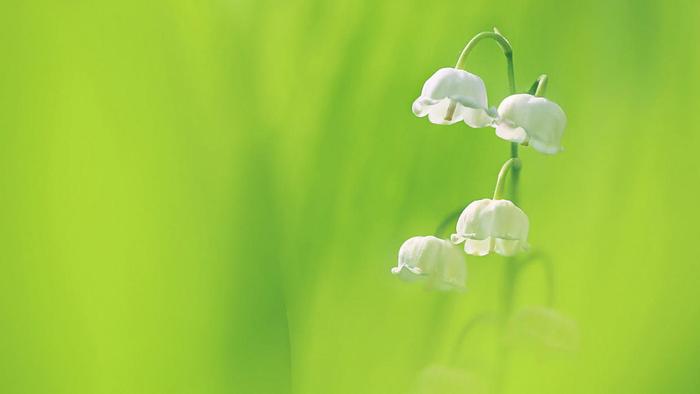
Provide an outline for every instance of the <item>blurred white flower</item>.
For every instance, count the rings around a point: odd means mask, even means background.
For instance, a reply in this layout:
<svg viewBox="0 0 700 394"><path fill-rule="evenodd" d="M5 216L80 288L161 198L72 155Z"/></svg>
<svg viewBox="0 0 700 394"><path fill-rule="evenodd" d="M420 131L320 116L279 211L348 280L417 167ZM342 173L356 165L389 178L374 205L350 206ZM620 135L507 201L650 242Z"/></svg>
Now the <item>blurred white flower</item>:
<svg viewBox="0 0 700 394"><path fill-rule="evenodd" d="M580 335L576 322L553 309L544 307L525 307L512 316L508 323L507 338L510 345L514 347L530 348L534 350L573 351L579 349Z"/></svg>
<svg viewBox="0 0 700 394"><path fill-rule="evenodd" d="M471 371L453 366L452 367L434 364L423 369L418 375L414 387L409 392L413 394L481 394L491 392L483 375L478 373L478 371Z"/></svg>
<svg viewBox="0 0 700 394"><path fill-rule="evenodd" d="M429 288L440 290L463 290L465 286L466 274L466 266L464 256L459 249L449 242L432 236L417 236L409 239L402 244L399 251L397 267L392 268L391 272L403 280L410 281L425 280Z"/></svg>
<svg viewBox="0 0 700 394"><path fill-rule="evenodd" d="M501 255L510 256L528 248L527 239L529 228L529 221L527 215L509 200L482 199L470 203L461 214L456 227L456 233L451 236L452 243L458 244L464 242L464 249L467 254L481 256L486 255L493 251Z"/></svg>
<svg viewBox="0 0 700 394"><path fill-rule="evenodd" d="M425 83L420 97L414 101L412 109L415 115L422 117L428 115L430 122L438 124L453 124L463 120L468 125L475 128L490 126L494 120L487 111L487 95L485 85L481 78L464 70L452 68L442 68L433 74Z"/></svg>
<svg viewBox="0 0 700 394"><path fill-rule="evenodd" d="M562 150L561 145L561 139L566 123L566 116L559 105L542 97L538 97L528 94L515 94L504 99L498 107L498 118L493 125L496 129L496 133L500 138L512 142L528 144L538 151L547 154L555 154Z"/></svg>

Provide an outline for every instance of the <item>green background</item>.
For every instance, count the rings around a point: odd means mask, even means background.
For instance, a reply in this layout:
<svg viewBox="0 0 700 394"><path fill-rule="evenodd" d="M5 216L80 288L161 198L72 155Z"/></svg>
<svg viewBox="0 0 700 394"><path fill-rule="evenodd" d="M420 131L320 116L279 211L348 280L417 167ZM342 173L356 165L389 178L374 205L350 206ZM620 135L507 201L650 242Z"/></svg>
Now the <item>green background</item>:
<svg viewBox="0 0 700 394"><path fill-rule="evenodd" d="M489 129L438 126L413 116L410 108L424 81L439 67L452 66L467 39L497 25L514 45L517 87L525 91L540 73L550 74L548 97L562 105L569 118L562 154L549 157L524 148L520 201L531 219L531 244L551 256L556 269L556 309L577 323L581 343L575 352L514 351L506 387L509 393L684 393L700 386L699 229L698 89L700 85L700 5L693 1L526 1L510 2L371 0L299 1L7 1L0 5L0 393L370 393L449 392L417 386L424 368L450 375L439 382L464 381L448 362L459 330L472 315L497 307L504 261L496 257L469 259L468 292L461 294L433 293L390 276L400 244L413 235L428 235L448 212L489 195L509 147ZM508 94L504 60L495 43L485 41L472 53L467 66L485 80L492 106ZM487 326L461 347L458 365L478 382L495 354ZM523 276L517 306L543 304L546 284L535 267Z"/></svg>

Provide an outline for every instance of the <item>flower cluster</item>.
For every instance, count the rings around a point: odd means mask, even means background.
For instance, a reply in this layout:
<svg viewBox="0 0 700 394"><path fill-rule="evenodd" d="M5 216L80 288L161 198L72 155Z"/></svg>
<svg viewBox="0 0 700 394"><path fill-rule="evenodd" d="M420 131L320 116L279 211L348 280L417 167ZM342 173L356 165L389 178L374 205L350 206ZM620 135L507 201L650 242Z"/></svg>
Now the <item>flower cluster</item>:
<svg viewBox="0 0 700 394"><path fill-rule="evenodd" d="M506 97L500 104L496 110L488 108L485 84L480 77L467 71L454 68L441 68L430 77L424 85L420 97L413 102L413 113L421 118L427 115L431 123L448 125L463 121L470 126L476 128L489 126L495 128L496 135L504 140L530 146L541 153L554 154L562 150L561 139L566 123L566 117L560 106L549 100L529 94L516 94Z"/></svg>
<svg viewBox="0 0 700 394"><path fill-rule="evenodd" d="M502 166L493 199L483 199L470 203L462 212L457 222L456 229L448 241L431 236L410 238L400 248L398 265L391 272L405 280L425 279L429 287L444 290L463 289L466 276L464 256L459 245L463 244L463 250L467 255L484 256L492 252L505 256L513 256L528 249L529 221L527 215L511 200L503 199L505 179L509 171L520 171L521 164L516 151L519 145L528 146L541 153L556 154L562 150L561 139L566 123L566 116L560 106L542 96L547 80L545 74L539 78L529 93L516 94L512 64L512 49L509 43L498 31L481 33L466 45L455 68L441 68L426 81L419 96L414 102L412 108L417 117L427 117L433 124L452 125L462 121L472 128L493 127L498 137L513 144L511 158ZM465 59L475 44L483 38L492 38L498 42L508 60L510 85L512 94L504 99L497 108L489 107L486 88L482 78L463 69Z"/></svg>

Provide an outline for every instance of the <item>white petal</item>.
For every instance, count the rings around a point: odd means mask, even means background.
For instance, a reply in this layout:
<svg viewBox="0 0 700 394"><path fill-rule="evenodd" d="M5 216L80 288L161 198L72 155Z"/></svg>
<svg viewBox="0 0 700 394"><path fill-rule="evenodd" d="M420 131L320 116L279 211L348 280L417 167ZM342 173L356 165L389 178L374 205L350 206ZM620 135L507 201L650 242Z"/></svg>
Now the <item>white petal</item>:
<svg viewBox="0 0 700 394"><path fill-rule="evenodd" d="M462 115L465 123L474 128L480 128L489 126L494 123L494 118L490 116L486 110L482 109L464 108L462 111L463 115Z"/></svg>
<svg viewBox="0 0 700 394"><path fill-rule="evenodd" d="M446 241L441 240L442 244L440 248L440 263L436 265L436 271L432 281L429 278L429 285L438 290L463 290L465 287L465 283L467 272L464 257L459 248Z"/></svg>
<svg viewBox="0 0 700 394"><path fill-rule="evenodd" d="M544 142L539 139L533 138L529 141L529 145L533 147L536 150L542 153L549 154L555 154L561 152L563 149L560 144L560 142L553 143L551 142Z"/></svg>
<svg viewBox="0 0 700 394"><path fill-rule="evenodd" d="M496 128L496 135L501 138L507 141L519 143L524 143L527 139L527 134L522 127L514 127L507 122L503 121L497 123Z"/></svg>
<svg viewBox="0 0 700 394"><path fill-rule="evenodd" d="M428 116L431 123L437 124L450 125L462 121L462 113L460 104L450 99L444 99L437 104L431 107L428 113Z"/></svg>
<svg viewBox="0 0 700 394"><path fill-rule="evenodd" d="M427 80L422 89L421 96L439 100L446 98L451 98L461 103L465 106L483 108L487 108L487 102L486 89L482 79L477 76L466 71L452 68L442 68Z"/></svg>
<svg viewBox="0 0 700 394"><path fill-rule="evenodd" d="M526 214L509 200L492 200L491 206L494 212L493 219L494 221L491 230L491 235L496 238L527 241L529 227L529 221Z"/></svg>
<svg viewBox="0 0 700 394"><path fill-rule="evenodd" d="M456 246L447 241L431 236L424 237L414 237L404 242L399 251L399 261L397 266L390 271L401 279L408 281L425 280L427 287L440 290L463 290L466 277L466 267L463 255Z"/></svg>
<svg viewBox="0 0 700 394"><path fill-rule="evenodd" d="M392 274L396 275L402 280L409 282L415 281L420 279L424 275L421 269L417 267L412 267L405 265L400 265L391 269Z"/></svg>
<svg viewBox="0 0 700 394"><path fill-rule="evenodd" d="M411 390L408 391L413 394L455 394L453 393L483 394L489 392L486 377L476 371L470 371L465 368L452 366L450 367L433 364L421 371L415 383L411 384Z"/></svg>
<svg viewBox="0 0 700 394"><path fill-rule="evenodd" d="M492 239L488 238L483 240L472 239L468 239L465 241L464 250L467 254L477 256L483 256L488 255L491 249L491 240Z"/></svg>
<svg viewBox="0 0 700 394"><path fill-rule="evenodd" d="M423 97L419 97L419 98L415 100L412 106L413 111L416 116L421 117L426 116L430 110L431 107L439 103L441 100L435 100L428 98Z"/></svg>
<svg viewBox="0 0 700 394"><path fill-rule="evenodd" d="M395 273L402 272L404 267L408 267L412 273L422 274L423 273L428 274L432 269L432 260L424 257L427 246L427 237L419 237L413 237L404 242L399 250L398 261L398 267L399 271Z"/></svg>
<svg viewBox="0 0 700 394"><path fill-rule="evenodd" d="M498 254L505 256L512 256L524 250L522 241L518 240L510 240L498 238L495 241L494 251Z"/></svg>
<svg viewBox="0 0 700 394"><path fill-rule="evenodd" d="M465 71L452 68L442 68L429 78L424 85L420 96L413 104L413 112L420 117L427 115L432 123L441 124L453 124L462 120L472 127L484 127L489 125L494 121L487 111L487 98L485 86L481 78Z"/></svg>
<svg viewBox="0 0 700 394"><path fill-rule="evenodd" d="M526 214L509 200L498 200L484 199L473 202L467 206L458 220L456 232L451 238L453 243L465 242L464 249L467 254L481 256L485 255L493 251L502 255L511 256L527 248L527 238L529 230L529 222Z"/></svg>
<svg viewBox="0 0 700 394"><path fill-rule="evenodd" d="M525 132L531 146L542 153L552 154L561 151L561 139L566 123L566 116L559 105L542 97L537 97L527 94L518 94L507 97L498 107L499 120L498 125L505 124L513 128L522 128ZM519 142L508 138L510 134L505 128L499 132L497 128L497 133L500 137L515 142Z"/></svg>
<svg viewBox="0 0 700 394"><path fill-rule="evenodd" d="M458 220L456 228L456 234L464 238L484 240L491 236L491 229L493 221L493 210L491 206L493 200L489 199L482 199L470 203L463 211Z"/></svg>
<svg viewBox="0 0 700 394"><path fill-rule="evenodd" d="M576 322L553 309L542 307L526 307L512 316L508 324L508 340L512 345L531 347L532 349L562 351L572 351L580 347L580 334Z"/></svg>

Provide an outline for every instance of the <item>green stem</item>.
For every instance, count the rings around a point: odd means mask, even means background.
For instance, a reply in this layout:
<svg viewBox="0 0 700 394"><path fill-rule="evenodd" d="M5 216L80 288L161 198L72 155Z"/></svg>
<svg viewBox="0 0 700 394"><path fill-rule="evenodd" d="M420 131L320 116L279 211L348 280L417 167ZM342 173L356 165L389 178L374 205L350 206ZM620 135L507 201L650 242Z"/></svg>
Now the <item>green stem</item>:
<svg viewBox="0 0 700 394"><path fill-rule="evenodd" d="M470 40L462 51L455 66L456 69L464 70L466 65L467 58L470 53L479 42L485 39L491 39L495 40L502 50L507 59L507 68L509 83L509 89L513 94L515 91L515 84L513 58L513 50L509 41L495 28L493 32L486 31L479 33Z"/></svg>
<svg viewBox="0 0 700 394"><path fill-rule="evenodd" d="M450 360L452 364L455 364L460 353L460 351L469 333L473 331L476 328L482 323L497 322L497 319L490 313L481 313L471 318L465 325L462 329L457 339L455 344L452 349Z"/></svg>
<svg viewBox="0 0 700 394"><path fill-rule="evenodd" d="M517 205L518 201L519 180L520 172L522 165L521 160L517 157L519 157L518 150L519 144L514 142L511 145L511 159L516 160L513 166L510 178L510 199L513 203Z"/></svg>
<svg viewBox="0 0 700 394"><path fill-rule="evenodd" d="M478 43L485 39L493 39L501 48L506 58L510 95L515 94L516 88L514 75L513 50L510 43L495 27L493 32L481 32L471 39L461 53L455 67L461 70L465 69L467 57ZM511 200L517 205L519 176L521 165L518 153L518 143L512 143L510 150L510 159L501 167L493 199L500 199L504 196L505 179L511 170L510 183ZM506 268L502 302L503 316L501 327L502 334L505 334L505 323L511 312L513 304L513 295L517 279L518 270L515 258L509 258L506 264ZM497 393L504 387L505 377L507 368L508 350L503 342L501 349L500 363L497 369ZM455 105L451 103L446 116L446 120L451 120Z"/></svg>
<svg viewBox="0 0 700 394"><path fill-rule="evenodd" d="M493 198L495 200L503 199L505 184L505 180L510 170L514 167L518 165L519 159L517 158L511 158L504 163L499 172Z"/></svg>
<svg viewBox="0 0 700 394"><path fill-rule="evenodd" d="M534 94L536 97L543 97L546 90L548 80L548 76L545 74L539 76L536 82L537 86L537 87Z"/></svg>
<svg viewBox="0 0 700 394"><path fill-rule="evenodd" d="M538 251L527 256L520 264L520 269L521 271L525 269L529 266L534 265L539 262L541 264L547 285L546 305L549 307L553 307L555 302L555 282L556 282L555 278L554 265L549 257L545 254Z"/></svg>
<svg viewBox="0 0 700 394"><path fill-rule="evenodd" d="M517 261L514 257L510 257L505 260L503 289L502 298L502 318L500 328L501 340L500 355L497 369L496 384L496 393L500 393L504 391L508 368L509 350L505 340L507 322L512 312L514 304L514 294L519 272ZM510 158L507 162L511 162L510 187L510 198L513 203L517 205L519 200L519 182L522 165L519 155L519 144L514 142L510 144ZM509 60L509 70L510 92L512 96L516 91L513 74L512 52L511 50Z"/></svg>
<svg viewBox="0 0 700 394"><path fill-rule="evenodd" d="M458 219L462 212L464 208L462 207L454 211L444 218L442 222L438 226L435 231L435 237L440 238L445 231L452 223Z"/></svg>
<svg viewBox="0 0 700 394"><path fill-rule="evenodd" d="M513 54L512 47L508 40L495 28L493 32L486 31L479 33L470 40L462 51L454 68L461 70L465 69L467 57L477 44L484 39L493 39L498 43L507 59L507 63L509 86L511 92L515 92L515 82L514 75ZM455 101L451 100L450 102L444 119L449 122L452 121L457 104Z"/></svg>

